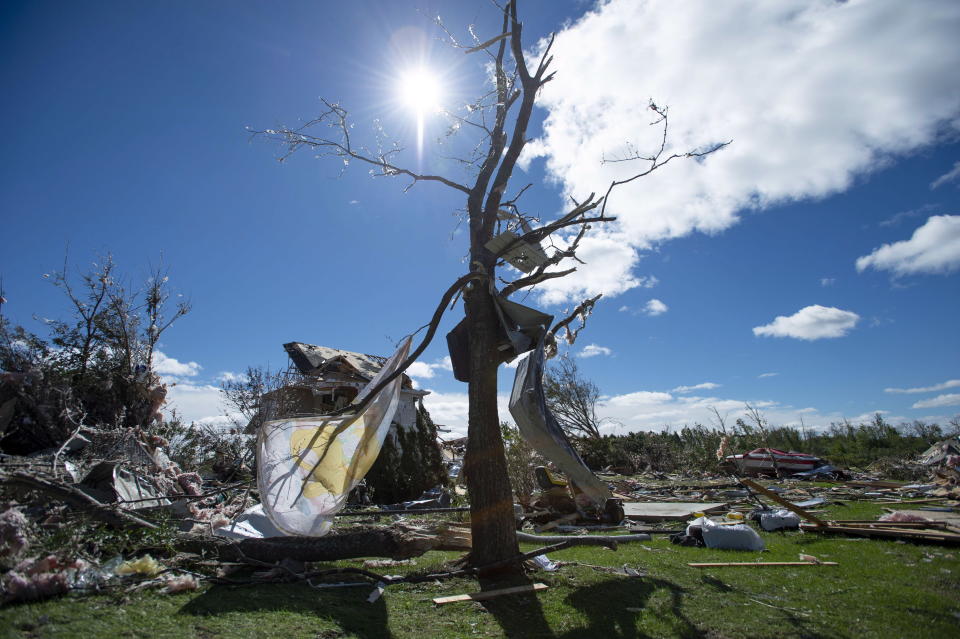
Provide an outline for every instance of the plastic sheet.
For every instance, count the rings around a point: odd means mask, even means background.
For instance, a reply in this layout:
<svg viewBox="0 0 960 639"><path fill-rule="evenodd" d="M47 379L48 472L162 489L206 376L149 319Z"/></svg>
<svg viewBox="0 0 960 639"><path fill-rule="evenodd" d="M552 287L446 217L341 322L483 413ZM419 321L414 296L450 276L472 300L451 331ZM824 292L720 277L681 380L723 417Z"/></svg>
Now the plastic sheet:
<svg viewBox="0 0 960 639"><path fill-rule="evenodd" d="M287 535L323 536L331 529L334 515L343 507L350 492L366 474L378 455L399 402L401 375L377 393L361 413L331 417L319 416L266 422L261 429L257 443L258 465L258 483L265 512L276 527ZM392 374L407 357L411 341L407 339L357 397L357 401L363 400L381 380Z"/></svg>

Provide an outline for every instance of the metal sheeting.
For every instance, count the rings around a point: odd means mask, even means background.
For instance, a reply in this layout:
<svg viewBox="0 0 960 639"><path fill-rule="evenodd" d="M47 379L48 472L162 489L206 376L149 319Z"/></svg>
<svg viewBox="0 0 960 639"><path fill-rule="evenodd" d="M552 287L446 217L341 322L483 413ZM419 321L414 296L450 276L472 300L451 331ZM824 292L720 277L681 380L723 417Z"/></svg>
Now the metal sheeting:
<svg viewBox="0 0 960 639"><path fill-rule="evenodd" d="M536 450L554 463L601 510L612 495L607 485L594 475L581 459L557 421L546 405L542 382L544 367L544 343L541 339L538 346L525 358L519 362L509 405L510 411L524 439Z"/></svg>

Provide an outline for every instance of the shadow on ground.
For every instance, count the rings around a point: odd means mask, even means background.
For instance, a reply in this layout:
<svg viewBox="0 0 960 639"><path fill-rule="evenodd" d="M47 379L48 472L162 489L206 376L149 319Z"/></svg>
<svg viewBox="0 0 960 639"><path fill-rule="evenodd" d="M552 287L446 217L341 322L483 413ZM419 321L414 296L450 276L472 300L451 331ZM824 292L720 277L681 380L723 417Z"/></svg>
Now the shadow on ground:
<svg viewBox="0 0 960 639"><path fill-rule="evenodd" d="M670 581L649 577L612 579L577 589L566 598L565 602L580 611L588 620L587 626L569 630L560 637L571 639L588 636L609 638L638 639L654 636L671 636L687 638L702 637L702 633L684 616L681 606L685 589ZM669 603L667 607L658 606L656 611L660 616L656 621L657 629L654 635L647 634L638 628L641 617L650 607L651 598L661 590L666 592Z"/></svg>
<svg viewBox="0 0 960 639"><path fill-rule="evenodd" d="M370 585L332 590L318 591L302 584L273 584L263 587L215 586L192 600L180 609L179 614L209 619L232 613L281 612L302 614L310 620L315 620L317 636L324 636L331 632L331 625L341 630L343 634L370 637L381 637L389 639L392 635L388 627L388 616L385 600L381 598L372 604L364 603L366 596L374 587ZM330 636L341 636L335 630ZM358 602L364 602L362 607L358 607Z"/></svg>
<svg viewBox="0 0 960 639"><path fill-rule="evenodd" d="M555 636L546 619L537 593L530 592L491 599L483 602L483 607L494 616L503 631L504 637L532 638L551 637ZM500 580L493 584L481 579L481 585L486 589L531 585L536 582L525 575L518 575L506 581Z"/></svg>

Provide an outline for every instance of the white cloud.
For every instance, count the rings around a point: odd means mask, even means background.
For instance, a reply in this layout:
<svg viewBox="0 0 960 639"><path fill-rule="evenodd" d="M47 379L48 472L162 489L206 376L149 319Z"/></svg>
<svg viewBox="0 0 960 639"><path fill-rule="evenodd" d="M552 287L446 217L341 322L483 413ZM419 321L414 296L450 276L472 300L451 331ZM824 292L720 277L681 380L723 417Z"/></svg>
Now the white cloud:
<svg viewBox="0 0 960 639"><path fill-rule="evenodd" d="M960 405L960 393L953 393L951 394L942 394L936 397L919 401L913 404L911 408L933 408Z"/></svg>
<svg viewBox="0 0 960 639"><path fill-rule="evenodd" d="M767 372L759 375L758 374L758 379L774 377L779 375L779 373L777 372Z"/></svg>
<svg viewBox="0 0 960 639"><path fill-rule="evenodd" d="M834 278L821 278L820 283L822 287L827 287L831 286L835 283L836 279Z"/></svg>
<svg viewBox="0 0 960 639"><path fill-rule="evenodd" d="M431 364L424 362L416 361L407 368L406 374L412 378L429 379L435 377L435 370L441 370L452 371L452 360L448 355Z"/></svg>
<svg viewBox="0 0 960 639"><path fill-rule="evenodd" d="M697 390L712 390L720 387L722 385L712 382L707 382L689 386L679 386L673 389L672 392L677 393L688 393Z"/></svg>
<svg viewBox="0 0 960 639"><path fill-rule="evenodd" d="M952 388L960 387L960 380L949 380L942 383L936 384L932 386L924 387L904 388L906 389L896 388L885 388L883 392L898 394L913 394L920 393L935 392Z"/></svg>
<svg viewBox="0 0 960 639"><path fill-rule="evenodd" d="M869 255L856 259L856 268L860 273L870 267L879 270L890 270L897 276L922 273L948 273L960 268L960 215L943 215L930 217L924 225L916 229L911 239L883 245L875 250Z"/></svg>
<svg viewBox="0 0 960 639"><path fill-rule="evenodd" d="M197 362L181 362L174 358L168 356L160 351L155 351L153 357L153 368L154 372L163 376L178 377L193 377L199 374L202 367Z"/></svg>
<svg viewBox="0 0 960 639"><path fill-rule="evenodd" d="M940 176L930 184L930 188L935 189L947 183L960 180L960 161L957 161L953 166L951 170Z"/></svg>
<svg viewBox="0 0 960 639"><path fill-rule="evenodd" d="M415 378L428 379L434 377L433 367L425 362L415 361L405 371L408 376Z"/></svg>
<svg viewBox="0 0 960 639"><path fill-rule="evenodd" d="M782 0L777 2L690 0L680 3L633 0L609 0L560 32L552 49L557 76L544 87L540 104L547 109L542 137L527 146L524 159L545 158L547 172L568 195L578 199L646 168L642 163L601 163L601 158L623 156L626 141L642 152L657 148L659 129L648 126L652 113L643 108L651 97L670 108L669 154L733 139L733 145L702 161L679 160L649 176L614 190L606 211L620 220L583 245L594 257L610 249L603 260L588 259L573 278L552 279L539 287L548 302L564 301L603 290L609 297L640 285L632 272L637 260L634 249L645 250L663 241L696 232L716 233L738 222L738 212L845 191L860 176L887 165L892 158L938 141L938 135L958 126L960 49L955 43L960 27L960 4L953 2L904 3L899 0Z"/></svg>
<svg viewBox="0 0 960 639"><path fill-rule="evenodd" d="M805 340L812 340L843 337L854 328L860 317L855 313L832 307L826 307L818 305L806 306L791 316L777 316L774 321L769 324L752 328L755 336L788 337Z"/></svg>
<svg viewBox="0 0 960 639"><path fill-rule="evenodd" d="M644 307L644 313L650 316L657 316L667 312L669 309L667 305L660 300L655 298L648 301Z"/></svg>
<svg viewBox="0 0 960 639"><path fill-rule="evenodd" d="M167 395L167 401L163 408L163 414L170 416L174 408L185 423L210 421L212 419L220 419L223 414L222 394L217 386L180 381L173 384L168 384Z"/></svg>
<svg viewBox="0 0 960 639"><path fill-rule="evenodd" d="M578 356L582 358L588 358L600 355L608 356L612 355L613 351L610 348L591 343L582 349Z"/></svg>
<svg viewBox="0 0 960 639"><path fill-rule="evenodd" d="M243 382L248 379L246 374L240 373L235 373L228 371L224 371L219 374L214 380L220 383L231 382Z"/></svg>
<svg viewBox="0 0 960 639"><path fill-rule="evenodd" d="M562 278L548 280L538 287L541 304L550 305L561 304L566 301L577 301L603 293L607 297L612 297L648 282L647 278L634 276L631 272L640 259L623 235L598 231L583 238L577 252L578 258L587 264L586 266L567 259L561 261L559 268L564 269L577 267L577 271ZM563 241L557 237L557 245L563 245Z"/></svg>
<svg viewBox="0 0 960 639"><path fill-rule="evenodd" d="M445 439L456 438L466 436L468 427L468 395L464 393L451 392L445 393L430 389L430 394L423 398L424 405L434 422L452 431L445 435ZM500 393L497 397L498 412L500 420L512 423L512 418L509 412L509 394Z"/></svg>

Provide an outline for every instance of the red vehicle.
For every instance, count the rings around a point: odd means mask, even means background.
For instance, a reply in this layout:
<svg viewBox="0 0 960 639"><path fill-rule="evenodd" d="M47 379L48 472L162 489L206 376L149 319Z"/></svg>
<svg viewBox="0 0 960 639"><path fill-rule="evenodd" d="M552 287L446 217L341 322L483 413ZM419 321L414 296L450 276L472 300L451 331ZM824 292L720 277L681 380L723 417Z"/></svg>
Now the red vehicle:
<svg viewBox="0 0 960 639"><path fill-rule="evenodd" d="M788 452L769 448L759 448L749 452L725 457L725 462L741 474L754 475L768 474L773 475L778 473L788 475L799 472L809 471L825 464L825 461L812 455L792 451Z"/></svg>

